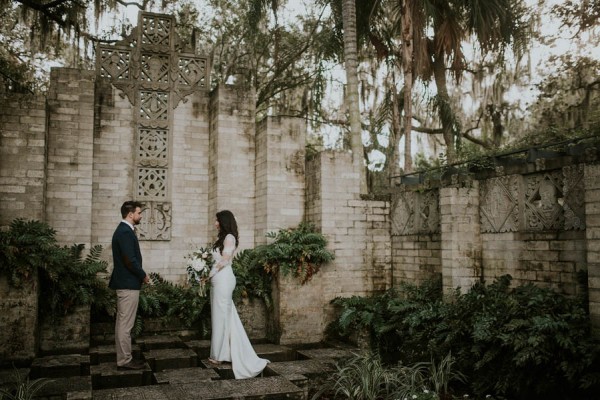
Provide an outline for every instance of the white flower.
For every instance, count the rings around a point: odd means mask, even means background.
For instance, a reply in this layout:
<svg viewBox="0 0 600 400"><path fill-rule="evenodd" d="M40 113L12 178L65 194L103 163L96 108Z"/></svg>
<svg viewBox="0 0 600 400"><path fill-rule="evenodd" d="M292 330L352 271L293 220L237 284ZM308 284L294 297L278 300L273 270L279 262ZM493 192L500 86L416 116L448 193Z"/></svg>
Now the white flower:
<svg viewBox="0 0 600 400"><path fill-rule="evenodd" d="M201 258L203 259L207 259L209 255L208 252L204 252L202 253L201 254Z"/></svg>
<svg viewBox="0 0 600 400"><path fill-rule="evenodd" d="M425 389L424 388L424 393L427 394L429 393L429 390Z"/></svg>
<svg viewBox="0 0 600 400"><path fill-rule="evenodd" d="M415 399L417 398L417 395L412 395L412 398Z"/></svg>
<svg viewBox="0 0 600 400"><path fill-rule="evenodd" d="M199 272L203 271L207 268L206 261L202 259L193 259L191 265L194 270L194 271Z"/></svg>

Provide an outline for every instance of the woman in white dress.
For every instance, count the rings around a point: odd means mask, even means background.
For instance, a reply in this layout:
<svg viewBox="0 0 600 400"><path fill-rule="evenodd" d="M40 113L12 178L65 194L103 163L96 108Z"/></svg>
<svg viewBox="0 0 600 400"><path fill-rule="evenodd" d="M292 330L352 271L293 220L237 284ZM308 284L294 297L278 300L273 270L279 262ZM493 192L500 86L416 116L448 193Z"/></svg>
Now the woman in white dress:
<svg viewBox="0 0 600 400"><path fill-rule="evenodd" d="M232 295L236 284L236 279L231 266L233 256L238 244L238 231L236 222L232 213L226 209L216 214L215 226L218 231L218 237L213 247L212 254L215 262L209 275L212 284L210 300L211 306L211 326L212 326L210 355L209 362L217 365L223 362L231 362L233 371L236 379L241 379L254 377L261 373L269 361L258 357L251 344L240 319L232 299Z"/></svg>

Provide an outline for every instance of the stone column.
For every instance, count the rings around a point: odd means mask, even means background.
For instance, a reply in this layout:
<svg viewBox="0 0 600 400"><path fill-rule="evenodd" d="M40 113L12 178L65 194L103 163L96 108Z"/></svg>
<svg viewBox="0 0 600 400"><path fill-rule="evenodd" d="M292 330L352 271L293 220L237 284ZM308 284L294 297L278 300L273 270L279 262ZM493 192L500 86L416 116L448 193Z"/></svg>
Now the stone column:
<svg viewBox="0 0 600 400"><path fill-rule="evenodd" d="M585 199L585 210L587 253L588 283L589 305L590 318L592 327L592 333L594 337L600 338L600 165L586 165L584 171Z"/></svg>
<svg viewBox="0 0 600 400"><path fill-rule="evenodd" d="M443 289L446 294L457 287L461 287L465 291L480 279L482 274L481 257L482 252L480 232L479 201L479 181L474 181L467 187L446 187L440 189L441 237L441 254Z"/></svg>
<svg viewBox="0 0 600 400"><path fill-rule="evenodd" d="M240 239L240 248L249 248L254 246L255 178L255 96L253 91L242 86L234 86L224 85L215 89L211 95L210 104L209 172L208 223L211 230L217 212L224 209L228 209L234 213L238 224Z"/></svg>
<svg viewBox="0 0 600 400"><path fill-rule="evenodd" d="M267 243L266 233L296 227L304 219L305 181L305 137L306 127L304 121L297 119L286 119L267 117L257 124L256 133L256 165L255 169L256 179L255 230L255 245ZM291 298L299 299L294 293L298 290L299 283L294 280L280 276L274 281L272 289L273 307L271 318L267 318L267 336L274 341L279 341L282 328L288 333L282 337L284 341L289 340L289 332L285 327L290 314Z"/></svg>
<svg viewBox="0 0 600 400"><path fill-rule="evenodd" d="M57 240L63 244L82 243L89 247L91 242L92 214L92 181L93 159L94 109L94 90L95 72L64 68L53 68L51 72L50 88L48 96L49 122L48 132L47 161L46 221L57 231Z"/></svg>

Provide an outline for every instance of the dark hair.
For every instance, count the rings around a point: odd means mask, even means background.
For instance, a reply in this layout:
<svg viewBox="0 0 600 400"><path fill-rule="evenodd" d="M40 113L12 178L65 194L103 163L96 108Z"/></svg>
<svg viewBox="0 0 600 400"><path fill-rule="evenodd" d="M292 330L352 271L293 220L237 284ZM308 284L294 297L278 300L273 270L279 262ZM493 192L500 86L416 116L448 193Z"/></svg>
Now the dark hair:
<svg viewBox="0 0 600 400"><path fill-rule="evenodd" d="M224 241L227 234L232 234L235 238L236 244L236 248L239 243L238 230L236 221L234 216L232 212L228 210L224 210L217 212L216 217L219 224L219 230L218 237L214 244L213 248L214 250L219 249L219 252L222 253L224 246Z"/></svg>
<svg viewBox="0 0 600 400"><path fill-rule="evenodd" d="M121 212L122 218L126 218L129 213L131 212L135 212L137 208L142 208L143 206L144 205L140 202L136 201L125 201L121 207Z"/></svg>

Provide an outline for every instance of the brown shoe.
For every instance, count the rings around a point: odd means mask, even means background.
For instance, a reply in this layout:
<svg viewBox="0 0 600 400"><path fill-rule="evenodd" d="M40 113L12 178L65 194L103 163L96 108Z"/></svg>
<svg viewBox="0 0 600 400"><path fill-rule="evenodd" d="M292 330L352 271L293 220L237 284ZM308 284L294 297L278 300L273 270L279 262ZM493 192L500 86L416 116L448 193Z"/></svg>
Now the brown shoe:
<svg viewBox="0 0 600 400"><path fill-rule="evenodd" d="M133 360L132 360L128 363L117 367L118 370L137 370L144 369L145 367L145 363L141 361Z"/></svg>

